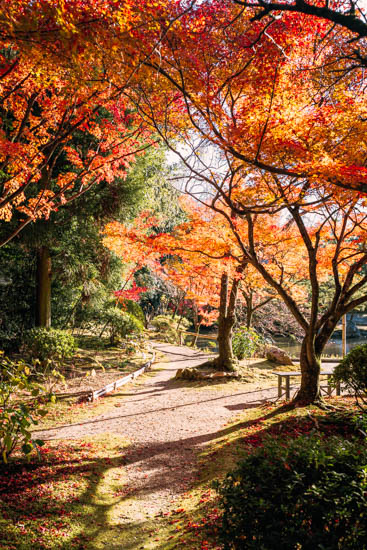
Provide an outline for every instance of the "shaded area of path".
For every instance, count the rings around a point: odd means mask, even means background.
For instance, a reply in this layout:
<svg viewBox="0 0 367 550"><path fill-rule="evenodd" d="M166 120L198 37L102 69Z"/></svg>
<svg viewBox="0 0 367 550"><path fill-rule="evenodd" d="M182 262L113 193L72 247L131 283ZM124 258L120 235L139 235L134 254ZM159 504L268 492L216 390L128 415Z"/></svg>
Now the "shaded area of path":
<svg viewBox="0 0 367 550"><path fill-rule="evenodd" d="M190 487L198 472L197 456L198 450L212 440L226 434L224 426L232 416L241 410L258 406L277 396L277 388L245 392L243 388L236 391L224 385L214 387L210 385L198 388L187 386L173 380L176 369L195 366L206 360L208 356L194 350L167 344L156 344L155 348L166 355L168 362L160 364L154 375L120 393L121 399L115 410L86 421L42 432L41 437L48 439L80 438L106 432L114 433L129 439L132 443L125 453L126 467L128 480L124 489L127 497L133 496L137 499L130 514L127 510L126 521L142 519L172 507L172 501Z"/></svg>

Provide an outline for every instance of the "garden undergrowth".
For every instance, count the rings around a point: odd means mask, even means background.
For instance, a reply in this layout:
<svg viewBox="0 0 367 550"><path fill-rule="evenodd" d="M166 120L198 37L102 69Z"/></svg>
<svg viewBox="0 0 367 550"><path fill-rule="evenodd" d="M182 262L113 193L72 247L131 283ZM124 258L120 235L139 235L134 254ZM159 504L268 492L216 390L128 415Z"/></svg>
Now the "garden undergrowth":
<svg viewBox="0 0 367 550"><path fill-rule="evenodd" d="M222 479L235 465L241 457L262 445L264 438L270 436L280 440L293 439L303 434L317 433L321 438L336 434L348 438L352 428L343 419L343 415L313 407L289 409L270 403L260 408L247 409L217 433L217 438L199 454L199 472L195 485L178 501L174 501L155 517L134 517L134 502L137 498L128 486L124 466L128 443L124 439L106 434L76 441L61 441L48 443L41 450L42 462L33 457L31 462L9 466L0 473L0 500L1 504L0 529L0 550L28 550L37 548L55 550L79 549L140 550L171 550L185 548L189 550L219 550L218 534L221 518L221 512L213 481ZM329 399L330 404L344 407L346 411L357 413L351 398Z"/></svg>

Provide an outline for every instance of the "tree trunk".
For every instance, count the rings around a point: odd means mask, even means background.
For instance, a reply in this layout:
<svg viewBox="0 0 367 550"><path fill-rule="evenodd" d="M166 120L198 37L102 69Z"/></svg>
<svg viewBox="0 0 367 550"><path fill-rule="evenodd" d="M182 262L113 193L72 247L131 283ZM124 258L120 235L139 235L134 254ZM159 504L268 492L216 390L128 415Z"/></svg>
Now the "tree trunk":
<svg viewBox="0 0 367 550"><path fill-rule="evenodd" d="M37 280L36 313L36 326L49 328L51 325L51 277L52 273L51 268L51 262L50 251L48 247L44 246L37 250Z"/></svg>
<svg viewBox="0 0 367 550"><path fill-rule="evenodd" d="M252 321L253 311L253 301L252 292L250 291L247 295L244 291L243 293L244 299L245 297L246 307L246 329L250 329Z"/></svg>
<svg viewBox="0 0 367 550"><path fill-rule="evenodd" d="M201 323L200 321L197 325L197 327L194 339L192 345L192 347L194 347L196 346L200 331Z"/></svg>
<svg viewBox="0 0 367 550"><path fill-rule="evenodd" d="M219 309L218 330L218 335L217 339L218 343L219 353L218 357L208 363L208 365L218 370L231 372L235 370L237 362L233 354L232 345L232 339L233 327L236 321L235 310L239 283L239 279L235 279L233 282L229 297L228 296L228 274L224 273L221 278L220 305Z"/></svg>
<svg viewBox="0 0 367 550"><path fill-rule="evenodd" d="M320 384L321 356L321 352L316 352L314 338L312 335L306 335L302 343L300 356L301 380L301 386L294 400L294 404L305 405L317 402L321 399Z"/></svg>
<svg viewBox="0 0 367 550"><path fill-rule="evenodd" d="M198 309L195 303L194 303L192 308L193 318L194 331L197 332L200 328L199 317L198 313Z"/></svg>
<svg viewBox="0 0 367 550"><path fill-rule="evenodd" d="M218 351L219 355L215 360L215 365L218 370L230 371L234 371L236 366L237 362L233 354L232 343L232 339L233 327L235 322L235 318L233 314L233 316L227 316L219 319L218 334Z"/></svg>

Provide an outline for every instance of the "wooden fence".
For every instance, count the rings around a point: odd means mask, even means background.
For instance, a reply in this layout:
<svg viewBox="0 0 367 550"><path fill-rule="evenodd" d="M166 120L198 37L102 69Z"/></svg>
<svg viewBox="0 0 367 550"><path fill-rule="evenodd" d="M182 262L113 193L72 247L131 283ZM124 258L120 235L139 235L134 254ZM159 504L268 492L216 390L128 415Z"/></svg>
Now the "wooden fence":
<svg viewBox="0 0 367 550"><path fill-rule="evenodd" d="M153 351L152 357L140 368L136 371L117 380L101 388L90 393L90 398L93 402L100 397L114 391L120 387L132 381L148 370L149 370L151 366L155 360L155 351Z"/></svg>

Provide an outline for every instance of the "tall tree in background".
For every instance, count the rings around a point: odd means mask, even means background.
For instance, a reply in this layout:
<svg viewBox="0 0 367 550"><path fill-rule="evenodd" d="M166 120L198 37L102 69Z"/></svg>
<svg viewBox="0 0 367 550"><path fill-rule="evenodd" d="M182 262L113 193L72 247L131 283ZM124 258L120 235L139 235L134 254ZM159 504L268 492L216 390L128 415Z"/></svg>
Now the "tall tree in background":
<svg viewBox="0 0 367 550"><path fill-rule="evenodd" d="M18 237L0 249L0 265L5 278L12 281L11 285L0 288L0 346L16 347L22 332L35 324L35 313L38 308L36 298L36 263L35 251L44 246L49 250L52 268L50 303L52 311L52 325L61 328L78 326L82 323L96 323L113 296L113 292L122 286L127 267L123 262L102 245L100 230L108 220L115 218L125 222L135 217L142 208L155 209L157 219L161 220L162 227L169 227L176 215L174 194L170 193L166 180L169 172L165 165L165 149L153 147L145 155L137 157L125 177L111 182L103 181L94 189L82 195L57 212L51 212L49 221L40 219L26 227Z"/></svg>
<svg viewBox="0 0 367 550"><path fill-rule="evenodd" d="M1 163L0 244L6 244L28 225L42 218L48 220L51 214L87 192L96 184L103 182L123 181L136 152L146 149L148 136L140 122L136 126L133 116L118 96L112 98L102 90L91 89L78 83L72 89L70 80L61 69L47 85L37 80L37 64L13 60L13 50L9 47L3 51L2 61L5 72L2 79L0 95L2 126L0 159ZM37 263L37 325L49 327L51 322L51 279L52 271L50 249L45 241L36 249ZM5 62L12 63L7 70Z"/></svg>

